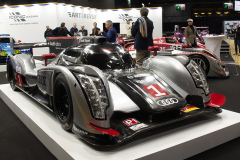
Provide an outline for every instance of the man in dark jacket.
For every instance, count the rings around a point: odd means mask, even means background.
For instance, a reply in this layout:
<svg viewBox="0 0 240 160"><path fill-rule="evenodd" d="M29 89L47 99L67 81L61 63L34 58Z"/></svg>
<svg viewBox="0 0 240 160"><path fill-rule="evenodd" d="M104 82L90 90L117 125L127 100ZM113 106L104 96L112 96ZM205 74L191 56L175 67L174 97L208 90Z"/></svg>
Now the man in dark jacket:
<svg viewBox="0 0 240 160"><path fill-rule="evenodd" d="M81 25L81 30L79 30L79 33L82 33L82 36L87 36L88 34L88 32L85 28L84 30L84 25Z"/></svg>
<svg viewBox="0 0 240 160"><path fill-rule="evenodd" d="M70 29L70 33L73 35L77 34L78 32L77 24L75 23L74 23L72 28Z"/></svg>
<svg viewBox="0 0 240 160"><path fill-rule="evenodd" d="M152 36L153 30L154 28L153 23L147 16L149 11L146 7L142 7L144 8L141 8L140 13L141 17L137 19L137 20L131 31L133 37L134 35L135 37L135 42L134 47L136 51L136 64L140 67L143 63L144 58L146 58L150 56L150 52L148 50L148 46L153 46L153 40Z"/></svg>
<svg viewBox="0 0 240 160"><path fill-rule="evenodd" d="M240 33L239 24L236 24L236 29L234 29L236 30L232 29L232 33L234 33L234 37L235 49L235 54L233 55L237 54L236 55L238 54L239 57L240 55ZM238 53L237 46L239 49L239 54Z"/></svg>
<svg viewBox="0 0 240 160"><path fill-rule="evenodd" d="M61 23L61 26L59 30L58 31L58 36L68 36L66 35L75 36L69 32L65 26L65 23Z"/></svg>
<svg viewBox="0 0 240 160"><path fill-rule="evenodd" d="M99 31L98 34L100 35L102 32L103 36L105 36L107 38L107 42L112 42L110 43L115 42L116 42L117 32L115 28L114 29L113 24L111 20L107 20L105 24L105 26L108 31L107 33L103 31Z"/></svg>
<svg viewBox="0 0 240 160"><path fill-rule="evenodd" d="M47 24L46 29L46 31L44 33L44 38L46 39L48 37L52 37L53 35L52 30Z"/></svg>
<svg viewBox="0 0 240 160"><path fill-rule="evenodd" d="M100 31L99 27L98 29L97 27L97 23L95 21L93 24L94 28L92 30L92 34L89 35L92 36L100 36L98 33L98 31Z"/></svg>

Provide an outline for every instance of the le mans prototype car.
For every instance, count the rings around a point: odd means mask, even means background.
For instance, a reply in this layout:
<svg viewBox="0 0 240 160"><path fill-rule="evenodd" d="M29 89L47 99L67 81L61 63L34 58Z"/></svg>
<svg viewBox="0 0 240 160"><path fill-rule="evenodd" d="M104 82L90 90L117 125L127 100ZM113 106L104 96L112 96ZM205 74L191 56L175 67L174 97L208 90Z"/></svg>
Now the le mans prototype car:
<svg viewBox="0 0 240 160"><path fill-rule="evenodd" d="M202 69L192 60L185 56L158 56L147 59L142 67L135 67L133 60L129 53L123 46L116 44L106 43L106 37L85 37L79 45L70 47L64 50L56 58L54 54L43 54L42 57L45 61L45 65L36 66L32 54L24 54L10 55L10 60L7 65L7 78L13 90L21 90L50 110L54 112L63 129L67 131L71 131L84 140L94 145L112 145L121 143L129 139L142 132L198 115L205 114L216 114L222 111L220 107L225 101L225 96L213 93L209 94L209 87ZM15 45L14 48L24 48L24 45L21 46ZM50 58L54 58L49 62Z"/></svg>
<svg viewBox="0 0 240 160"><path fill-rule="evenodd" d="M205 46L199 43L198 44L198 48L187 48L187 44L182 44L175 38L177 37L165 37L161 38L158 38L153 40L154 42L154 46L151 46L147 49L154 52L150 52L152 56L162 55L160 56L177 55L185 55L192 59L200 66L201 66L207 76L212 77L220 77L225 78L229 77L229 72L227 68L226 69L226 64L222 62L221 61L215 54L205 48ZM134 59L135 59L136 55L136 52L134 48L134 42L130 42L132 43L126 43L124 47L128 50Z"/></svg>

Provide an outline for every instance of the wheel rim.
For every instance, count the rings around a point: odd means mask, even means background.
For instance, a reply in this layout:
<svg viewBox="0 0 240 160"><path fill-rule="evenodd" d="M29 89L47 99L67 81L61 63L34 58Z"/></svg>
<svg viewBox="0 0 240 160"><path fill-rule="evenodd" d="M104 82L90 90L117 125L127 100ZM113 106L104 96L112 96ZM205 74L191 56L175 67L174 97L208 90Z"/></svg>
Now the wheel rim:
<svg viewBox="0 0 240 160"><path fill-rule="evenodd" d="M199 58L193 58L194 61L206 72L207 71L207 67L206 64L203 59Z"/></svg>
<svg viewBox="0 0 240 160"><path fill-rule="evenodd" d="M63 83L59 83L58 85L57 83L56 89L57 87L56 91L57 91L56 97L57 111L57 112L59 116L59 117L61 120L65 120L68 116L70 107L69 106L69 98L67 92Z"/></svg>

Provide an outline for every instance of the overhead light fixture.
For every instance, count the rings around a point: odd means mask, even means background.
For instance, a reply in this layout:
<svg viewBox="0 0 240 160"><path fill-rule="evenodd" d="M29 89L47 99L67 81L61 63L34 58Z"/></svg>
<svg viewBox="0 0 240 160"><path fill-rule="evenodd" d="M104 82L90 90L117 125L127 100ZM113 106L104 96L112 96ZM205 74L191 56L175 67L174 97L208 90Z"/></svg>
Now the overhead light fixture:
<svg viewBox="0 0 240 160"><path fill-rule="evenodd" d="M4 5L3 7L8 7L8 5Z"/></svg>
<svg viewBox="0 0 240 160"><path fill-rule="evenodd" d="M194 13L196 15L199 13Z"/></svg>
<svg viewBox="0 0 240 160"><path fill-rule="evenodd" d="M211 15L212 13L213 12L209 12L207 13Z"/></svg>
<svg viewBox="0 0 240 160"><path fill-rule="evenodd" d="M229 12L224 12L224 14L229 14Z"/></svg>
<svg viewBox="0 0 240 160"><path fill-rule="evenodd" d="M203 15L206 13L204 12L200 13Z"/></svg>
<svg viewBox="0 0 240 160"><path fill-rule="evenodd" d="M221 12L216 12L217 14L221 14Z"/></svg>

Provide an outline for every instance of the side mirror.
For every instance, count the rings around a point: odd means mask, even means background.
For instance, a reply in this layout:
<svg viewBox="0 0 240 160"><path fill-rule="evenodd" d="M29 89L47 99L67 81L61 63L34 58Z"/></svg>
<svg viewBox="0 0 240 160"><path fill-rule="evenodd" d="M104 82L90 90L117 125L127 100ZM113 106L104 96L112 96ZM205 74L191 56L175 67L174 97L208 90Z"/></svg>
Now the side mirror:
<svg viewBox="0 0 240 160"><path fill-rule="evenodd" d="M19 40L18 39L18 43L21 43L23 41Z"/></svg>
<svg viewBox="0 0 240 160"><path fill-rule="evenodd" d="M44 60L45 60L45 66L47 66L47 59L55 58L57 56L53 53L48 53L50 54L44 54L40 57Z"/></svg>

